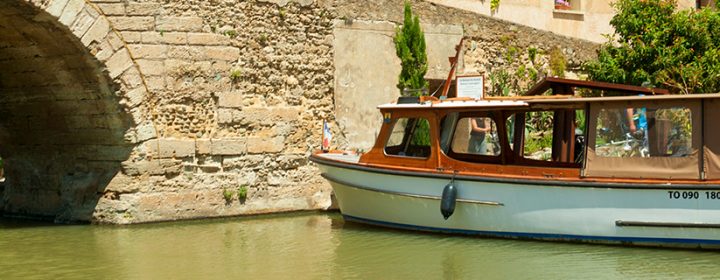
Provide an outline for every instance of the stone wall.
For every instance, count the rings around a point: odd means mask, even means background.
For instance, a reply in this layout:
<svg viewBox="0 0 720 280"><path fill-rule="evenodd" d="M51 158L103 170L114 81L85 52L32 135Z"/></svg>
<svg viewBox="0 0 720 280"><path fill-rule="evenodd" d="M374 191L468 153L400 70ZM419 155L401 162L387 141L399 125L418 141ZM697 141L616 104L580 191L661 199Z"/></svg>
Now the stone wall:
<svg viewBox="0 0 720 280"><path fill-rule="evenodd" d="M118 33L110 28L110 23L94 7L83 1L35 1L9 0L0 2L0 116L0 145L5 171L4 194L0 198L4 214L45 216L59 220L89 220L108 182L122 170L120 162L132 158L133 148L144 139L154 137L136 129L148 124L147 108L144 104L146 89L142 83L133 82L142 79Z"/></svg>
<svg viewBox="0 0 720 280"><path fill-rule="evenodd" d="M354 20L350 23L339 19L335 24L334 33L335 41L334 45L335 53L334 63L335 71L334 99L335 103L334 112L338 129L342 134L342 141L337 145L350 149L369 150L373 146L382 122L382 117L377 109L377 105L394 101L399 95L399 90L396 86L400 69L400 61L396 54L393 39L397 25L388 21L372 21ZM447 58L456 54L454 47L464 34L460 26L425 24L423 27L426 40L429 69L426 77L432 79L446 79L450 66Z"/></svg>
<svg viewBox="0 0 720 280"><path fill-rule="evenodd" d="M519 95L544 77L553 75L551 57L565 62L566 70L563 75L570 78L577 78L581 75L580 64L594 56L598 45L590 42L571 38L464 11L415 0L412 10L419 16L425 32L429 53L434 48L444 55L428 56L432 71L428 71L427 79L445 79L449 68L447 57L455 55L454 46L464 37L463 52L458 74L484 74L486 81L486 93ZM376 110L376 106L396 99L399 93L395 86L399 69L399 59L395 56L392 38L394 29L402 22L403 1L395 0L357 1L339 1L324 1L323 5L333 6L341 20L335 27L336 40L343 38L342 42L336 43L336 81L335 85L336 115L346 141L337 144L342 148L367 150L372 145L380 117ZM530 52L536 53L532 62ZM373 48L368 50L365 46L372 44ZM364 137L358 137L357 133L365 133ZM438 88L429 88L431 93ZM358 108L352 111L349 107Z"/></svg>
<svg viewBox="0 0 720 280"><path fill-rule="evenodd" d="M331 203L329 185L319 176L317 168L306 159L319 146L322 121L332 123L338 149L360 147L349 137L351 128L337 123L338 108L347 108L347 123L367 121L368 115L350 105L342 107L342 101L363 94L368 109L388 101L383 92L342 92L336 87L345 80L337 73L338 61L362 60L369 46L348 50L354 43L342 42L342 30L359 30L361 20L386 26L374 51L393 57L391 29L401 20L402 1L259 0L255 1L206 0L11 0L0 3L0 112L7 117L0 119L0 152L6 161L7 180L0 204L6 215L47 215L59 221L90 221L98 223L131 223L328 208ZM432 40L441 42L438 53L433 52L431 77L444 78L443 57L451 53L456 40L465 33L464 62L467 72L509 72L528 63L526 48L536 48L548 55L555 48L563 52L573 68L590 56L595 45L420 1L413 3ZM349 80L360 88L394 88L399 68L390 61L386 64L351 71L373 71L378 74ZM547 69L547 55L540 55L536 68ZM247 189L247 197L240 200L238 192ZM509 50L514 48L513 59L507 59Z"/></svg>
<svg viewBox="0 0 720 280"><path fill-rule="evenodd" d="M147 161L124 164L125 177L112 182L108 189L119 199L107 201L108 205L100 209L128 209L123 215L98 211L95 217L98 221L121 222L136 222L328 208L330 189L307 160L310 151L318 146L322 119L332 120L332 14L310 1L273 3L260 1L152 1L135 2L103 0L96 3L119 31L137 62L153 94L149 101L159 138L145 142L140 148ZM248 197L241 201L236 193L241 188L247 188ZM224 192L231 193L229 200L223 196Z"/></svg>

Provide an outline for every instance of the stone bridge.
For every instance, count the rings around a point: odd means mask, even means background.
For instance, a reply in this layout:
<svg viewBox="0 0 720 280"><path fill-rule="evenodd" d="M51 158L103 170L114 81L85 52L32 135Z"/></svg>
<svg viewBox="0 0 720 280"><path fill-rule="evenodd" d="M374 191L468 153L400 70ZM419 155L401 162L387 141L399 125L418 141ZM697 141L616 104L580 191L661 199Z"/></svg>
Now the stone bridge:
<svg viewBox="0 0 720 280"><path fill-rule="evenodd" d="M399 22L402 2L392 0L370 8L361 1L287 0L246 1L224 0L195 1L191 0L0 0L0 148L6 179L0 190L0 212L7 216L50 218L60 222L130 223L327 208L330 204L330 189L306 158L319 145L321 120L332 121L340 147L366 147L371 138L359 144L345 136L354 123L378 122L380 117L368 119L365 112L395 96L394 81L397 62L392 50L371 56L337 55L343 52L355 53L352 41L363 35L362 46L392 46L393 21ZM475 15L463 14L456 22L434 21L451 27L430 27L443 47L435 47L434 61L443 61L452 50L452 43L462 35L462 25ZM570 57L581 56L584 43L543 33L540 42L552 37L555 44L571 50ZM381 65L392 74L350 77L358 68ZM478 35L475 39L494 48L475 56L500 56L503 50L495 41ZM429 18L447 15L447 10L424 4ZM507 23L483 19L494 30L507 30ZM358 101L375 91L373 104ZM355 106L364 106L362 114L347 113ZM492 60L465 59L480 64L493 64ZM248 198L239 198L240 189L248 189ZM341 122L336 122L335 112L345 112ZM395 11L385 12L390 3ZM339 43L337 38L351 38Z"/></svg>
<svg viewBox="0 0 720 280"><path fill-rule="evenodd" d="M304 102L314 101L316 110L327 110L332 103L328 94L332 73L314 77L287 77L288 81L257 81L263 73L246 73L242 64L254 61L240 61L242 46L231 43L232 31L214 32L201 16L183 16L181 7L163 7L161 2L58 0L9 0L0 2L0 144L6 179L0 205L5 215L50 217L58 221L85 221L125 223L327 207L329 190L307 165L306 153L316 136L310 127L302 129L298 120L320 120L315 111L300 109ZM249 98L236 89L253 82L266 96L263 100ZM314 92L297 91L307 78L318 85ZM241 187L249 188L250 198L241 203L236 194ZM328 56L328 46L314 50L308 56ZM272 92L270 82L283 84L282 92ZM299 58L284 67L294 68L309 57ZM326 57L312 62L321 65L330 62ZM163 14L165 9L180 9L172 15ZM317 22L317 29L328 29L322 22ZM276 39L268 36L263 44ZM301 44L297 54L306 51ZM288 141L298 146L285 146ZM257 184L261 176L265 184ZM290 191L285 187L295 184ZM231 194L226 201L224 193Z"/></svg>

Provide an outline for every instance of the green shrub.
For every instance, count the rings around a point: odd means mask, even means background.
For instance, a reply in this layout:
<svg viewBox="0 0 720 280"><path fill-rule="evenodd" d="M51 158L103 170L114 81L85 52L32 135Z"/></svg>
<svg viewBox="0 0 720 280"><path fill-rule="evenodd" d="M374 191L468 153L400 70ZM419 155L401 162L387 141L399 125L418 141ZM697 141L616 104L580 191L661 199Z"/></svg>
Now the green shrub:
<svg viewBox="0 0 720 280"><path fill-rule="evenodd" d="M222 191L223 197L227 203L229 203L231 202L233 198L234 192L228 189L224 188L223 189L223 193Z"/></svg>
<svg viewBox="0 0 720 280"><path fill-rule="evenodd" d="M268 35L263 33L264 34L261 34L258 38L258 40L259 44L263 45L263 46L267 44L268 40Z"/></svg>
<svg viewBox="0 0 720 280"><path fill-rule="evenodd" d="M410 2L406 1L404 5L404 21L402 27L397 29L394 40L396 48L396 53L399 58L402 66L397 87L401 92L405 89L410 89L414 90L427 88L428 84L424 77L428 68L425 37L420 25L418 16L413 16Z"/></svg>
<svg viewBox="0 0 720 280"><path fill-rule="evenodd" d="M549 66L553 76L563 78L565 75L565 71L567 67L567 60L565 56L562 51L558 48L553 48L549 54Z"/></svg>
<svg viewBox="0 0 720 280"><path fill-rule="evenodd" d="M614 36L598 50L597 59L584 64L584 68L589 74L589 78L593 80L636 85L648 84L669 89L672 93L720 92L720 14L717 9L709 9L676 11L676 0L647 0L643 1L627 0L619 0L612 5L618 11L610 22L615 30Z"/></svg>
<svg viewBox="0 0 720 280"><path fill-rule="evenodd" d="M529 47L527 50L528 54L528 57L532 64L535 65L538 52L538 49L534 47Z"/></svg>
<svg viewBox="0 0 720 280"><path fill-rule="evenodd" d="M496 13L499 8L500 2L500 0L491 0L490 3L491 12L492 14Z"/></svg>
<svg viewBox="0 0 720 280"><path fill-rule="evenodd" d="M230 37L232 39L236 38L238 36L238 32L236 30L232 29L228 30L227 29L224 33L224 35Z"/></svg>
<svg viewBox="0 0 720 280"><path fill-rule="evenodd" d="M239 200L243 201L248 198L247 197L248 189L246 185L241 185L237 190L237 195Z"/></svg>
<svg viewBox="0 0 720 280"><path fill-rule="evenodd" d="M233 69L230 74L230 78L232 82L238 82L242 77L242 70L240 69Z"/></svg>

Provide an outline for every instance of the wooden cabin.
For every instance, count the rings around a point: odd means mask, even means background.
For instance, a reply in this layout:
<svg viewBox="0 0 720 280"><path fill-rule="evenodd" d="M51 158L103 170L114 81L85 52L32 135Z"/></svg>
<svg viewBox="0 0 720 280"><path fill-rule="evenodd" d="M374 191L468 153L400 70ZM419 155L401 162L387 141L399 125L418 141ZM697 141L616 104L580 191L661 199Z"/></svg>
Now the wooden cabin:
<svg viewBox="0 0 720 280"><path fill-rule="evenodd" d="M668 95L666 90L616 84L553 78L546 78L524 96L511 98L491 98L484 100L474 100L450 97L444 100L425 97L412 102L403 102L379 106L384 121L374 147L360 157L359 164L395 170L431 173L455 173L459 176L475 176L580 182L635 183L717 184L720 179L720 129L713 128L712 121L720 119L720 94ZM598 94L600 97L577 97L578 90ZM480 139L482 143L479 148L471 143ZM550 90L552 95L542 95Z"/></svg>

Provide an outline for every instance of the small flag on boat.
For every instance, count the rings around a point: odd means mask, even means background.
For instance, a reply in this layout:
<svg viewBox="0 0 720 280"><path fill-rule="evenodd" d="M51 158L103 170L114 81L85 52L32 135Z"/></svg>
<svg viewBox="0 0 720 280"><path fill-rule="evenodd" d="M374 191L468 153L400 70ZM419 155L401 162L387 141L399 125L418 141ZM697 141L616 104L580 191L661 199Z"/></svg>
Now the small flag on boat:
<svg viewBox="0 0 720 280"><path fill-rule="evenodd" d="M322 150L325 151L329 151L330 147L330 144L332 140L332 134L330 128L330 124L325 121L324 119L323 124L322 144Z"/></svg>

